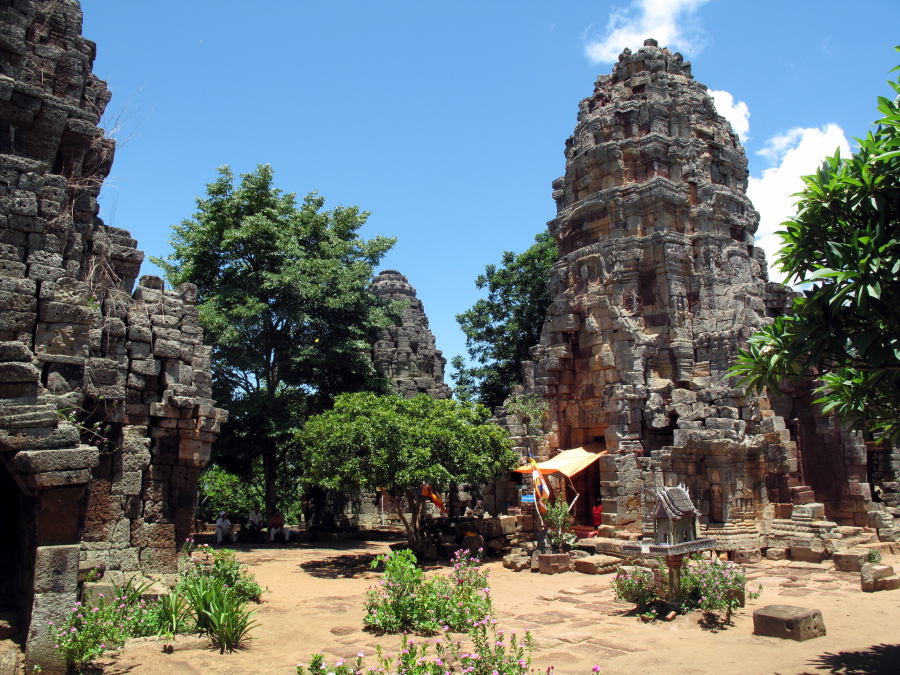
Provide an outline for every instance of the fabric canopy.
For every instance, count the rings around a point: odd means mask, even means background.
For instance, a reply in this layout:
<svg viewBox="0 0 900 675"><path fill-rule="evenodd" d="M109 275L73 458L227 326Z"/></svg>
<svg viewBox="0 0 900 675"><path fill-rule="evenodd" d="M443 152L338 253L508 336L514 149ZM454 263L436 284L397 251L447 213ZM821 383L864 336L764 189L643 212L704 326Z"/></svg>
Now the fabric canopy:
<svg viewBox="0 0 900 675"><path fill-rule="evenodd" d="M563 451L547 461L538 463L541 473L546 475L560 473L570 478L585 469L608 451L604 451L597 453L589 452L580 447ZM519 467L514 471L527 474L532 472L530 464Z"/></svg>

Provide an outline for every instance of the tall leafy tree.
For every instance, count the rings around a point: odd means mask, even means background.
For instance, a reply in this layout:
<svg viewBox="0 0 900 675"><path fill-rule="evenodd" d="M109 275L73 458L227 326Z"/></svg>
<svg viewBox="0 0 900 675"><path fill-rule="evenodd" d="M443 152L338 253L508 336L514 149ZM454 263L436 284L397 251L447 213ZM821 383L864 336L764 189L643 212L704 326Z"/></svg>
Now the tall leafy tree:
<svg viewBox="0 0 900 675"><path fill-rule="evenodd" d="M461 384L464 397L474 392L479 402L491 408L503 403L513 386L521 381L520 363L529 358L529 350L538 343L550 298L548 287L550 269L557 259L557 246L550 234L544 231L535 237L535 243L520 255L506 250L501 257L501 266L487 265L484 274L477 276L476 288L487 291L487 297L479 300L468 310L455 317L466 335L467 351L474 365L467 368L458 356L452 362L456 372L451 376L458 389Z"/></svg>
<svg viewBox="0 0 900 675"><path fill-rule="evenodd" d="M489 421L490 413L484 406L437 399L421 394L411 398L383 396L365 392L338 396L332 409L309 419L298 437L307 466L303 479L326 489L343 490L355 488L388 490L393 496L406 499L410 509L410 519L405 516L400 499L393 500L398 516L404 524L410 545L417 551L423 551L426 543L421 528L427 499L421 488L426 485L439 492L448 490L454 484L484 485L516 465L518 455L511 450L508 436L504 430Z"/></svg>
<svg viewBox="0 0 900 675"><path fill-rule="evenodd" d="M175 229L170 241L175 251L165 260L155 259L171 283L191 282L197 285L199 318L213 349L213 380L215 396L231 411L231 419L216 448L223 464L246 474L253 456L263 455L266 506L271 512L276 502L276 484L288 460L289 437L305 416L327 408L337 393L367 389L387 390L387 382L376 373L370 358L370 345L376 329L391 324L392 310L367 290L374 269L395 240L379 236L366 241L357 234L368 214L353 206L324 210L324 198L311 192L299 204L294 196L273 187L273 169L266 164L236 180L229 167L220 167L218 179L207 186L207 196L197 199L197 212Z"/></svg>
<svg viewBox="0 0 900 675"><path fill-rule="evenodd" d="M896 441L900 440L900 315L895 304L900 294L900 96L900 79L891 83L897 97L892 100L879 96L878 109L882 117L864 139L857 139L860 149L848 159L835 154L813 175L804 177L805 189L800 194L796 218L783 224L783 246L777 259L791 281L812 283L794 303L791 314L780 317L750 340L733 371L754 388L776 387L782 377L817 377L821 383L817 390L824 411L834 411L858 426Z"/></svg>

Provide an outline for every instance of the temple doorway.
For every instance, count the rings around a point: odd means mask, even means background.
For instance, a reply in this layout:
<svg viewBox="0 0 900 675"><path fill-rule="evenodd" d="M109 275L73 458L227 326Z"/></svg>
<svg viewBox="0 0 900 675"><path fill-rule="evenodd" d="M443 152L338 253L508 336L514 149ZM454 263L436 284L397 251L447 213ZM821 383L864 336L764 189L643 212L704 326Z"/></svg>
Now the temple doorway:
<svg viewBox="0 0 900 675"><path fill-rule="evenodd" d="M26 613L30 610L32 599L33 579L34 523L35 501L24 494L5 465L0 461L0 513L4 514L0 522L0 572L0 610L18 613L23 621L27 620Z"/></svg>

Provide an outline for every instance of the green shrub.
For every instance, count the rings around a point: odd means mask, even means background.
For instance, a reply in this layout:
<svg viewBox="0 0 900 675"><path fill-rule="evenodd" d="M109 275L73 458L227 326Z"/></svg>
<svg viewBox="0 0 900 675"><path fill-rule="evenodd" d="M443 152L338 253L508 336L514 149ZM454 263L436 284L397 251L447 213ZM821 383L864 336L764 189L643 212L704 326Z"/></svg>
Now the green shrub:
<svg viewBox="0 0 900 675"><path fill-rule="evenodd" d="M95 602L85 603L78 601L69 611L64 620L59 623L49 622L49 630L55 646L71 669L80 671L106 651L117 648L129 637L152 634L152 604L141 599L141 595L150 584L139 585L130 579L123 587L116 587L117 593L111 599L100 594Z"/></svg>
<svg viewBox="0 0 900 675"><path fill-rule="evenodd" d="M364 624L380 632L393 633L409 630L416 630L425 625L433 618L422 598L423 572L417 567L415 554L409 548L378 556L372 563L372 569L376 568L383 563L385 567L384 576L376 588L368 589L366 598Z"/></svg>
<svg viewBox="0 0 900 675"><path fill-rule="evenodd" d="M119 613L105 603L99 606L86 605L77 601L64 620L58 624L49 621L49 628L54 645L69 667L78 673L106 651L120 645L128 636L123 625L119 622Z"/></svg>
<svg viewBox="0 0 900 675"><path fill-rule="evenodd" d="M489 615L492 610L492 605L488 583L488 573L480 565L480 560L465 549L460 549L454 555L450 574L437 576L425 582L423 593L433 610L433 618L438 627L448 626L452 631L467 631L472 621Z"/></svg>
<svg viewBox="0 0 900 675"><path fill-rule="evenodd" d="M755 592L746 592L746 576L742 568L738 565L715 559L708 561L694 559L682 567L681 588L682 611L701 609L706 615L724 614L723 621L729 623L734 610L740 606L744 599L745 594L750 599L758 597L760 588Z"/></svg>
<svg viewBox="0 0 900 675"><path fill-rule="evenodd" d="M562 494L557 494L554 500L547 505L547 511L543 516L543 520L547 528L547 541L552 551L559 552L565 552L571 549L577 538L572 527L574 520L569 510L569 505L565 498Z"/></svg>
<svg viewBox="0 0 900 675"><path fill-rule="evenodd" d="M652 572L648 570L629 568L621 568L611 584L617 599L634 604L638 609L642 609L659 599Z"/></svg>
<svg viewBox="0 0 900 675"><path fill-rule="evenodd" d="M255 578L245 565L237 560L233 551L226 549L213 549L205 547L201 559L188 558L182 573L181 583L188 583L194 579L202 577L217 579L230 588L243 600L260 602L261 596L265 589L257 582Z"/></svg>
<svg viewBox="0 0 900 675"><path fill-rule="evenodd" d="M158 635L172 636L190 632L196 628L196 623L192 616L189 606L184 596L176 591L160 596L156 602L151 605L148 620L153 632Z"/></svg>
<svg viewBox="0 0 900 675"><path fill-rule="evenodd" d="M491 612L491 603L486 571L480 568L480 561L465 550L457 551L452 561L452 569L450 575L440 575L424 581L423 572L416 567L416 557L411 550L402 550L375 558L373 568L383 563L385 567L384 577L375 588L368 589L366 599L364 625L384 634L411 631L432 635L442 628L457 631L467 630L473 620L478 620Z"/></svg>
<svg viewBox="0 0 900 675"><path fill-rule="evenodd" d="M205 616L204 622L208 627L208 631L215 644L220 648L220 653L231 652L240 647L248 639L251 629L256 626L256 622L252 621L253 610L246 609L244 601L231 588L225 588L222 593L209 595L207 607L203 609Z"/></svg>
<svg viewBox="0 0 900 675"><path fill-rule="evenodd" d="M374 666L367 666L362 653L350 662L340 659L329 666L321 653L313 655L308 666L297 665L297 675L354 675L365 672L394 673L408 675L439 675L467 673L473 675L527 675L530 671L533 644L529 632L521 641L515 633L508 634L496 627L496 620L487 617L470 623L469 632L473 647L464 650L460 642L441 638L417 641L404 634L396 656L386 655L378 648ZM598 672L600 667L595 667L593 672Z"/></svg>
<svg viewBox="0 0 900 675"><path fill-rule="evenodd" d="M221 604L221 598L227 591L222 580L209 576L201 575L194 577L183 578L179 585L179 592L183 594L194 616L198 631L211 633L212 625L209 618L209 611Z"/></svg>
<svg viewBox="0 0 900 675"><path fill-rule="evenodd" d="M877 564L882 561L882 556L881 552L877 549L873 548L869 548L867 554L866 558L868 563Z"/></svg>

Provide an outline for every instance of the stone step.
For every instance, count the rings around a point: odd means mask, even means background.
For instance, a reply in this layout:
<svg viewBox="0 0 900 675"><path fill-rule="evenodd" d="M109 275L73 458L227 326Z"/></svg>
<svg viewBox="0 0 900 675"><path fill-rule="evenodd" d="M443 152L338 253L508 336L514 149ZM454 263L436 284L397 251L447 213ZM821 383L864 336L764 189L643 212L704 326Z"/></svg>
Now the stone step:
<svg viewBox="0 0 900 675"><path fill-rule="evenodd" d="M815 502L816 500L814 491L808 486L797 486L789 488L792 504L806 504Z"/></svg>

